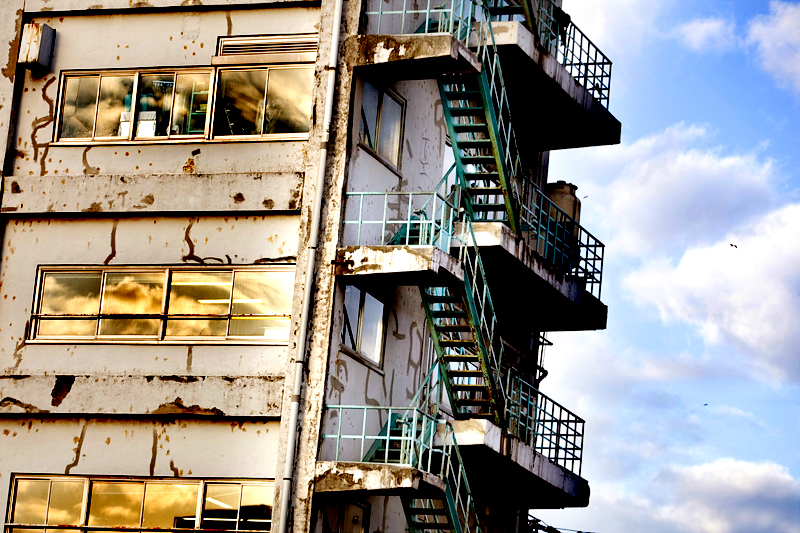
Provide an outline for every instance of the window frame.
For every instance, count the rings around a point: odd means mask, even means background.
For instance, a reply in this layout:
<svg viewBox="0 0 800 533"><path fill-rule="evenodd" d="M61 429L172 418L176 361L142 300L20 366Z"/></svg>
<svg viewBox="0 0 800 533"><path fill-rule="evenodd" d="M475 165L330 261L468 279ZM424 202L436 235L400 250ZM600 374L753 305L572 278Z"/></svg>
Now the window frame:
<svg viewBox="0 0 800 533"><path fill-rule="evenodd" d="M254 62L249 63L217 65L194 67L164 67L150 68L78 70L65 70L60 72L59 88L51 146L171 144L284 141L307 141L314 125L313 111L314 85L311 86L311 107L308 111L309 115L309 131L296 133L264 133L252 135L214 135L214 118L218 102L219 82L222 72L241 70L265 70L269 74L270 70L287 69L310 70L313 74L315 67L313 63L304 62L286 63L272 63ZM168 134L164 136L145 137L136 135L136 127L139 117L139 89L142 76L157 75L160 74L173 74L175 80L180 74L207 74L209 86L204 129L202 134ZM106 77L133 76L131 104L131 124L126 137L96 137L101 79ZM92 137L62 137L67 80L76 78L98 78L98 86L96 93ZM176 94L174 83L172 94L168 131L171 130ZM266 93L269 89L269 77L265 89L264 107L266 105Z"/></svg>
<svg viewBox="0 0 800 533"><path fill-rule="evenodd" d="M215 89L213 105L210 109L211 113L207 127L207 136L209 140L220 142L264 140L308 140L313 121L313 82L312 85L312 107L309 111L309 132L302 133L264 133L264 118L270 79L270 70L280 70L301 69L314 71L314 66L302 63L292 64L240 64L215 67L213 84ZM264 92L264 108L262 108L261 133L250 135L218 135L214 132L217 107L220 99L218 96L221 77L224 72L239 71L262 71L267 71L267 77Z"/></svg>
<svg viewBox="0 0 800 533"><path fill-rule="evenodd" d="M397 173L401 173L403 156L403 144L405 133L405 125L407 102L405 98L392 89L383 87L368 80L361 80L360 86L359 111L357 121L357 144L377 159L391 170ZM381 122L384 98L387 96L400 105L401 109L400 115L401 117L400 123L399 140L397 147L397 163L396 165L388 158L379 153L380 144ZM371 85L378 93L378 103L376 113L376 136L374 149L362 140L362 132L361 125L362 117L361 113L364 105L364 87L365 83Z"/></svg>
<svg viewBox="0 0 800 533"><path fill-rule="evenodd" d="M340 342L340 348L354 357L379 371L383 369L389 311L389 306L385 298L378 296L374 293L354 284L347 283L342 286L342 320ZM366 296L367 295L380 302L383 308L380 323L381 330L379 335L380 347L375 359L368 355L362 349L363 331ZM349 287L359 291L359 309L355 335L356 347L350 346L345 337L346 333L346 294Z"/></svg>
<svg viewBox="0 0 800 533"><path fill-rule="evenodd" d="M37 533L43 530L88 533L96 533L104 531L158 532L171 531L212 531L202 528L205 508L203 504L206 500L206 490L209 485L239 485L239 508L237 514L235 529L217 530L213 531L258 532L270 531L273 519L270 520L270 529L251 530L239 529L241 512L241 501L245 486L271 487L273 492L273 501L269 503L273 514L276 506L274 501L276 484L274 479L220 478L185 478L163 477L113 476L92 475L86 476L60 475L12 474L3 533L20 533L26 531ZM186 485L198 485L198 494L195 509L193 528L152 528L143 527L147 484ZM100 526L88 524L91 508L92 484L97 483L142 483L142 495L138 526ZM53 481L84 482L79 524L46 524ZM20 480L25 481L49 481L44 523L40 524L11 522L17 503L17 487Z"/></svg>
<svg viewBox="0 0 800 533"><path fill-rule="evenodd" d="M53 134L53 143L57 145L105 144L154 143L198 141L207 139L209 128L209 121L215 88L213 67L184 67L179 68L127 69L114 70L62 71L60 75L56 121ZM208 74L208 101L203 134L186 134L174 135L169 132L166 136L156 137L137 136L135 133L140 113L138 102L140 80L142 75L173 74L175 80L181 74ZM102 77L117 77L119 76L133 76L133 85L131 94L130 127L126 137L96 137L100 89ZM91 137L72 138L62 136L67 79L98 78L98 86L96 94L93 130ZM168 132L171 128L176 94L173 86Z"/></svg>
<svg viewBox="0 0 800 533"><path fill-rule="evenodd" d="M263 315L267 317L283 317L289 321L285 337L280 339L254 336L230 335L231 321L242 314L233 313L234 286L236 273L269 272L290 272L296 275L296 265L292 263L258 265L213 265L206 267L179 265L156 266L152 265L126 265L114 266L92 265L38 265L37 272L26 342L36 344L204 344L287 345L291 334L291 308L294 298L294 278L290 290L292 294L288 315ZM227 314L196 315L200 319L211 317L226 321L226 335L196 335L192 336L166 335L169 320L187 319L189 315L182 313L169 313L170 290L173 272L231 272L231 284ZM44 281L47 273L100 273L100 286L96 313L85 315L74 315L96 320L95 334L90 336L72 335L39 335L39 324L44 319L71 316L66 314L47 314L41 312L43 301ZM160 313L102 313L107 273L162 273L164 282ZM100 333L101 321L110 316L124 318L159 319L158 334L154 335L104 335Z"/></svg>

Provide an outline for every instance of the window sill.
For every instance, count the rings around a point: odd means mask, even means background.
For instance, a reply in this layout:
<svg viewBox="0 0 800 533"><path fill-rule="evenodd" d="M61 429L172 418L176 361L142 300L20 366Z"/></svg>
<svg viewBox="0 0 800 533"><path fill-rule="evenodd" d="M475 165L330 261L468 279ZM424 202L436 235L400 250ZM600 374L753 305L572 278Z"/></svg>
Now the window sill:
<svg viewBox="0 0 800 533"><path fill-rule="evenodd" d="M49 147L75 147L98 146L128 146L151 145L219 144L234 143L275 142L298 141L308 141L309 134L286 134L284 135L256 136L233 136L221 138L207 139L200 137L191 137L175 139L154 139L112 140L92 140L54 141L49 143Z"/></svg>
<svg viewBox="0 0 800 533"><path fill-rule="evenodd" d="M386 167L386 168L399 177L402 178L402 174L399 167L396 167L390 162L385 158L365 144L359 140L358 147L371 156Z"/></svg>
<svg viewBox="0 0 800 533"><path fill-rule="evenodd" d="M162 340L150 339L135 339L131 338L119 339L97 339L77 338L69 339L65 338L57 339L32 339L24 341L28 345L142 345L165 346L171 345L182 346L210 345L215 346L288 346L289 342L285 341L234 339L223 339L213 340L191 339Z"/></svg>
<svg viewBox="0 0 800 533"><path fill-rule="evenodd" d="M340 343L339 347L339 351L345 354L366 366L366 367L382 376L386 375L385 374L382 368L373 361L370 360L345 345Z"/></svg>

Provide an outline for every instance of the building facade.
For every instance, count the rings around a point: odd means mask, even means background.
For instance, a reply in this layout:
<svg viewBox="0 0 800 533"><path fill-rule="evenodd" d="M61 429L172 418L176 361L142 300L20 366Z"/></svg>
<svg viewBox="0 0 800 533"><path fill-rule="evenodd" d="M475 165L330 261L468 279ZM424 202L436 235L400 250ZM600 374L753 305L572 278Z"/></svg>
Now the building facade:
<svg viewBox="0 0 800 533"><path fill-rule="evenodd" d="M547 182L549 151L619 143L621 125L608 111L611 64L554 0L485 4L476 0L448 0L440 5L394 0L276 1L272 0L3 0L0 41L8 44L0 79L0 137L4 144L0 279L0 499L5 533L184 530L357 532L448 531L530 532L529 509L588 506L590 485L581 476L584 421L537 389L547 374L543 361L547 332L605 329L607 310L600 297L604 245L579 224L580 206L573 184Z"/></svg>

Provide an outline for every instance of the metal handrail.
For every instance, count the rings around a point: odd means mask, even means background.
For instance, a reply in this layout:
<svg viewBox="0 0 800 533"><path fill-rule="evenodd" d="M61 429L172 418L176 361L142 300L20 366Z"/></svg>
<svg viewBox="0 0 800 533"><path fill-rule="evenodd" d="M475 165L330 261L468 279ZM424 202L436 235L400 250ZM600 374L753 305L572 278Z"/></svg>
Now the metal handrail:
<svg viewBox="0 0 800 533"><path fill-rule="evenodd" d="M343 244L348 245L391 245L414 246L434 246L449 252L454 231L455 222L458 216L458 205L460 201L460 193L459 189L448 190L448 182L451 178L452 167L432 191L347 192ZM378 209L383 211L380 215L371 215ZM357 216L354 220L346 218L353 213Z"/></svg>
<svg viewBox="0 0 800 533"><path fill-rule="evenodd" d="M355 453L354 449L342 451L342 441L355 441L359 457L352 462L363 462L411 466L438 476L444 482L446 494L445 499L453 504L451 519L458 520L461 533L481 533L478 517L464 466L452 426L449 421L429 415L415 408L356 405L326 405L326 414L328 425L336 414L336 432L322 434L323 443L320 449L320 460L349 460L342 458L342 452L350 458ZM369 413L377 413L381 428L386 429L385 434L369 430L367 421ZM332 457L326 456L325 442L334 441L335 451ZM358 431L354 433L343 433L342 426L347 423ZM392 421L396 421L399 434L392 434ZM390 455L392 448L397 454ZM386 422L380 424L383 419L384 414Z"/></svg>
<svg viewBox="0 0 800 533"><path fill-rule="evenodd" d="M583 283L587 291L599 299L601 294L604 252L605 245L584 228L558 206L538 188L533 187L531 196L521 207L522 234L527 243L548 263Z"/></svg>
<svg viewBox="0 0 800 533"><path fill-rule="evenodd" d="M540 0L538 14L538 31L541 42L557 59L580 85L587 89L597 101L607 109L609 104L612 63L552 0Z"/></svg>
<svg viewBox="0 0 800 533"><path fill-rule="evenodd" d="M582 464L583 437L585 421L541 392L519 376L509 372L506 376L506 402L505 409L509 432L517 437L556 464L580 476Z"/></svg>

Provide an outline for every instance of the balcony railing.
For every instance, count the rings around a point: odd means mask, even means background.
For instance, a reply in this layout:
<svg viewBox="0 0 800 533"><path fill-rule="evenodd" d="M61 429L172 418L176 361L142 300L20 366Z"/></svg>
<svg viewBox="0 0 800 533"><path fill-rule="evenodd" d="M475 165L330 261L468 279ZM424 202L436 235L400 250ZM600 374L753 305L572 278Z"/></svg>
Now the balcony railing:
<svg viewBox="0 0 800 533"><path fill-rule="evenodd" d="M585 285L585 289L599 299L601 294L604 252L604 244L597 239L555 204L538 188L533 185L530 196L523 205L521 215L523 236L528 244L549 264L575 278Z"/></svg>
<svg viewBox="0 0 800 533"><path fill-rule="evenodd" d="M320 460L348 461L370 463L404 465L420 469L440 477L444 483L448 508L452 510L450 519L459 522L456 530L466 533L480 533L474 502L452 426L445 420L425 413L415 408L399 407L337 405L326 405L325 430L319 455Z"/></svg>
<svg viewBox="0 0 800 533"><path fill-rule="evenodd" d="M570 17L565 13L551 0L540 0L538 14L538 27L539 37L542 43L557 59L580 85L587 89L600 104L608 109L609 101L612 63L577 26L572 23Z"/></svg>
<svg viewBox="0 0 800 533"><path fill-rule="evenodd" d="M509 373L506 379L506 416L509 432L518 437L554 463L580 476L581 475L584 420L537 390L534 386L519 377Z"/></svg>
<svg viewBox="0 0 800 533"><path fill-rule="evenodd" d="M448 186L452 168L432 192L347 192L343 244L362 246L398 245L407 246L434 246L449 252L454 236L455 223L458 216L459 190Z"/></svg>

